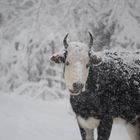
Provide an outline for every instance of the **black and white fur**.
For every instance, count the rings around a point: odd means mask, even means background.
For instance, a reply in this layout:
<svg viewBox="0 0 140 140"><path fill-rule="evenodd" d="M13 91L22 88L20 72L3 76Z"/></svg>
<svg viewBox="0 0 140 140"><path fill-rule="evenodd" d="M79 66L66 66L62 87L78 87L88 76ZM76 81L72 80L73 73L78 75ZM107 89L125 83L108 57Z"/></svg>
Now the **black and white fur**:
<svg viewBox="0 0 140 140"><path fill-rule="evenodd" d="M82 138L82 140L94 140L94 128L97 128L98 135L97 140L109 140L113 122L121 120L127 128L130 135L131 140L140 140L140 68L140 60L132 60L133 64L128 63L120 56L126 56L125 52L120 55L116 54L118 53L103 52L101 57L96 56L96 53L92 56L90 52L93 38L90 33L91 40L89 46L83 43L73 42L68 44L66 40L68 35L64 38L65 53L62 55L53 55L51 59L57 63L63 62L65 67L64 70L64 76L66 84L71 93L70 98L70 102L73 109L76 115ZM137 52L132 55L136 56L140 55L138 52Z"/></svg>

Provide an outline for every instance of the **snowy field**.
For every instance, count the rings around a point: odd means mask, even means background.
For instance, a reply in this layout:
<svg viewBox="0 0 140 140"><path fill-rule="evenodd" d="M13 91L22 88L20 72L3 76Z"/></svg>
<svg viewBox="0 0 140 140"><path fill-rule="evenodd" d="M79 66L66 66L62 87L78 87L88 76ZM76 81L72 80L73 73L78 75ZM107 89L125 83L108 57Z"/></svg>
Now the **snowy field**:
<svg viewBox="0 0 140 140"><path fill-rule="evenodd" d="M66 100L48 101L44 101L31 99L31 98L27 99L22 96L12 95L11 95L4 94L0 95L0 140L81 140L80 134L78 128L76 120L73 113L72 112L70 106L69 101L65 99ZM129 140L129 138L126 129L122 126L118 125L114 125L113 128L110 140Z"/></svg>

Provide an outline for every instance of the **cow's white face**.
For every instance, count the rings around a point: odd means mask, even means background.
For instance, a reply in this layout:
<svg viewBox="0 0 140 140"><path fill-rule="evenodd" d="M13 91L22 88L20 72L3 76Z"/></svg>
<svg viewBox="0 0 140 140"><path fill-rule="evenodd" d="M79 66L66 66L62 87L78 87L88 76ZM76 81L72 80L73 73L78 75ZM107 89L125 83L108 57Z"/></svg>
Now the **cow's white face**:
<svg viewBox="0 0 140 140"><path fill-rule="evenodd" d="M88 66L89 62L89 58L88 51L89 53L89 48L86 44L77 42L71 42L70 44L69 42L69 47L67 48L67 52L65 62L64 77L67 88L74 94L78 94L80 92L84 90L88 75L89 71L89 67Z"/></svg>
<svg viewBox="0 0 140 140"><path fill-rule="evenodd" d="M95 57L97 56L91 57L90 52L91 48L93 44L93 37L91 33L89 31L90 39L90 40L88 45L84 44L85 43L75 42L67 43L67 39L68 33L65 37L63 41L64 46L65 48L65 52L63 53L58 54L54 54L50 59L56 63L64 63L64 77L66 85L68 88L71 94L75 94L76 95L80 93L82 92L80 91L84 91L89 72L89 66L92 64L97 64L100 62L100 58L99 60Z"/></svg>

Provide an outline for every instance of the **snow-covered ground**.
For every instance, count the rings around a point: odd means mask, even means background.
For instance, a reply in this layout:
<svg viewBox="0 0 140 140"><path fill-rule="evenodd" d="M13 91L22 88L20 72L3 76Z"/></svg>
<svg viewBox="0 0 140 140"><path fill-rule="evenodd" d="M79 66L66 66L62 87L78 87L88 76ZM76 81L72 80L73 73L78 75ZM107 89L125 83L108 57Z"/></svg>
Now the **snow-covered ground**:
<svg viewBox="0 0 140 140"><path fill-rule="evenodd" d="M81 139L77 124L75 117L71 110L70 106L69 101L65 99L66 100L44 101L31 99L31 98L27 99L22 96L3 94L1 95L0 96L0 140L81 140ZM113 128L110 140L129 140L129 138L127 132L123 126L118 125L114 125Z"/></svg>

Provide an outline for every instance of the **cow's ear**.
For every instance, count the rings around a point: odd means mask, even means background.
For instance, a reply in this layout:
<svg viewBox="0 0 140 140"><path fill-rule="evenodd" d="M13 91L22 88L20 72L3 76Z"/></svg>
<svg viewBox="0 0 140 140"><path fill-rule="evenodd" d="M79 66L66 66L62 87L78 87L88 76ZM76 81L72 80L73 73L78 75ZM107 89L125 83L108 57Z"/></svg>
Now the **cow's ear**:
<svg viewBox="0 0 140 140"><path fill-rule="evenodd" d="M101 58L96 56L97 55L92 55L90 58L90 64L97 65L101 63L102 59Z"/></svg>
<svg viewBox="0 0 140 140"><path fill-rule="evenodd" d="M50 59L52 59L50 60L56 63L64 63L65 61L65 57L61 55L57 54L53 54L55 55L52 55Z"/></svg>

